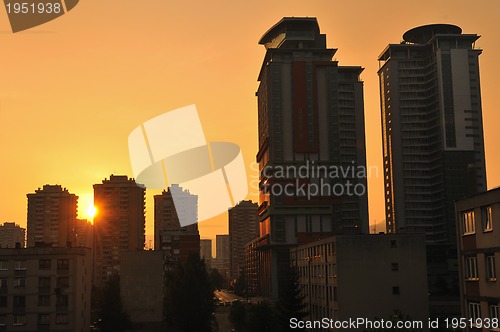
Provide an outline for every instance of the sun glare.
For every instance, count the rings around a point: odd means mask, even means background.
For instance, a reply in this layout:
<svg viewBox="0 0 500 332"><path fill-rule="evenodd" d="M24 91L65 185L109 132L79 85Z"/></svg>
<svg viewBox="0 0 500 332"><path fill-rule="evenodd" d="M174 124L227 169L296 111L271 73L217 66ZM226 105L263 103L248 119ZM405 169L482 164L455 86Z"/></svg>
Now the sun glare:
<svg viewBox="0 0 500 332"><path fill-rule="evenodd" d="M86 209L86 215L88 219L93 219L94 217L97 213L97 208L96 210L95 206L91 206Z"/></svg>
<svg viewBox="0 0 500 332"><path fill-rule="evenodd" d="M93 194L81 194L79 197L78 206L79 214L79 218L83 219L87 219L88 221L93 222L93 218L94 218L98 211L94 205L93 196Z"/></svg>

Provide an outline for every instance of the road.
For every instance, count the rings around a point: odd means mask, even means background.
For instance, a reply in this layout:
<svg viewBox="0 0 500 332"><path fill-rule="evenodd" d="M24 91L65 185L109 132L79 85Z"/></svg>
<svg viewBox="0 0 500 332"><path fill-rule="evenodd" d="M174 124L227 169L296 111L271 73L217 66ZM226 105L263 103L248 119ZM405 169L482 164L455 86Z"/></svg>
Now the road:
<svg viewBox="0 0 500 332"><path fill-rule="evenodd" d="M233 328L229 320L229 315L231 307L233 300L241 300L243 299L233 294L228 293L227 291L222 290L220 291L215 291L214 295L222 304L219 303L216 307L215 314L216 319L219 327L218 332L231 332Z"/></svg>

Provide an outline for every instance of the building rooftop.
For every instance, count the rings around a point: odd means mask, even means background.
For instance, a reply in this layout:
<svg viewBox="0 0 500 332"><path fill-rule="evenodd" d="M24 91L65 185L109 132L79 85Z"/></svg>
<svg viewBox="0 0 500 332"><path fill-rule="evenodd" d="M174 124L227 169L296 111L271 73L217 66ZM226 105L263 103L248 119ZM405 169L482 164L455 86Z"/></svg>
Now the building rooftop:
<svg viewBox="0 0 500 332"><path fill-rule="evenodd" d="M462 29L456 25L448 24L431 24L413 28L404 33L403 38L404 42L419 44L426 44L430 40L436 35L441 34L447 34L456 35L462 33Z"/></svg>

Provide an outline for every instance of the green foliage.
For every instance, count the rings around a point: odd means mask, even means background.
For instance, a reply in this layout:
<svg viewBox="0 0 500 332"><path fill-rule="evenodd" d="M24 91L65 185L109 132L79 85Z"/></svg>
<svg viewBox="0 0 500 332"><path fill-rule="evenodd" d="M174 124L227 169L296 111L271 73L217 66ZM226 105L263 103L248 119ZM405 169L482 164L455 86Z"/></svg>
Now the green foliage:
<svg viewBox="0 0 500 332"><path fill-rule="evenodd" d="M276 313L273 307L267 302L257 304L251 305L248 309L241 303L235 303L231 308L229 318L234 327L237 332L277 332L278 324Z"/></svg>
<svg viewBox="0 0 500 332"><path fill-rule="evenodd" d="M98 316L100 320L100 324L99 325L102 332L125 332L130 326L130 322L128 314L125 311L122 304L120 293L120 278L118 274L113 274L109 279L106 285L102 290L102 292L99 297L98 312Z"/></svg>
<svg viewBox="0 0 500 332"><path fill-rule="evenodd" d="M205 264L204 260L200 259L198 254L192 253L185 264L177 264L177 266L166 274L165 287L166 292L165 297L165 319L168 332L212 332L214 307L213 296L214 288L211 283Z"/></svg>
<svg viewBox="0 0 500 332"><path fill-rule="evenodd" d="M224 277L223 277L217 269L211 269L209 273L209 277L211 284L214 289L219 289L223 288L225 281Z"/></svg>

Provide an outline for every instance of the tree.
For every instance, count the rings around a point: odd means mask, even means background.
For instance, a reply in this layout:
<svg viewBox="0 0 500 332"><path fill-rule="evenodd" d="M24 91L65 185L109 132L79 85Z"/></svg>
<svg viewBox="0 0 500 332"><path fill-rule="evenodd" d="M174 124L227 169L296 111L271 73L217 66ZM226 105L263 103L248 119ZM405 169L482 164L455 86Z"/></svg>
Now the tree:
<svg viewBox="0 0 500 332"><path fill-rule="evenodd" d="M166 290L165 299L165 319L167 327L167 331L172 332L212 332L214 306L213 297L214 288L211 284L204 260L200 259L199 254L191 253L185 263L180 263L173 269L166 274L165 286Z"/></svg>
<svg viewBox="0 0 500 332"><path fill-rule="evenodd" d="M263 302L255 305L252 305L248 311L245 332L273 332L277 331L278 327L278 322L275 310L267 302Z"/></svg>
<svg viewBox="0 0 500 332"><path fill-rule="evenodd" d="M219 289L223 288L224 282L225 282L224 278L217 269L211 269L209 273L209 278L213 288L215 289Z"/></svg>
<svg viewBox="0 0 500 332"><path fill-rule="evenodd" d="M247 312L245 306L240 302L235 302L231 307L229 315L229 319L233 326L237 332L241 332L245 331L246 322L246 318Z"/></svg>
<svg viewBox="0 0 500 332"><path fill-rule="evenodd" d="M234 293L239 296L243 297L246 296L246 282L245 277L243 273L240 273L239 277L237 278L235 283L234 286Z"/></svg>
<svg viewBox="0 0 500 332"><path fill-rule="evenodd" d="M116 273L111 275L102 291L102 297L100 297L98 315L100 319L100 323L99 325L102 332L123 332L130 327L130 322L128 314L124 310L120 294L120 276Z"/></svg>
<svg viewBox="0 0 500 332"><path fill-rule="evenodd" d="M300 283L300 277L297 269L291 267L289 273L288 282L285 288L281 292L277 308L279 324L282 331L297 331L297 329L291 329L289 323L291 318L296 318L301 320L308 315L307 308L307 304L303 303L305 298L302 292L303 287Z"/></svg>

